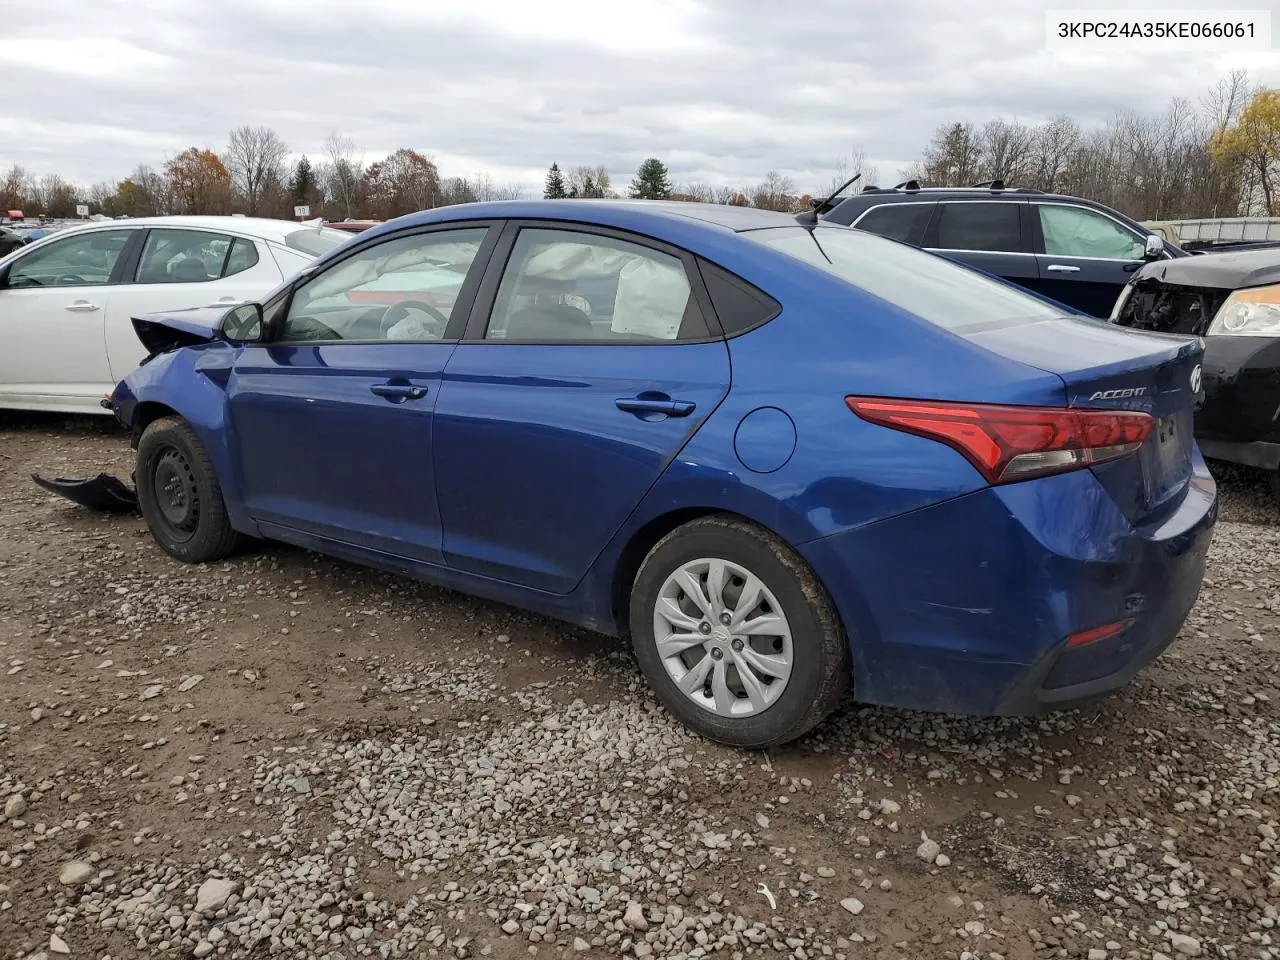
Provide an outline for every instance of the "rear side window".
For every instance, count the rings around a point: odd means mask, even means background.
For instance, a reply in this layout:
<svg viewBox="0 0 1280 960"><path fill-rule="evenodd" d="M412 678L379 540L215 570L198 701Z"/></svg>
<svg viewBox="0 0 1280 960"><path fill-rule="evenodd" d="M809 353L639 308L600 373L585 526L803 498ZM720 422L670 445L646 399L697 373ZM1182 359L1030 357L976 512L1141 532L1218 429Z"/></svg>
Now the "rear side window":
<svg viewBox="0 0 1280 960"><path fill-rule="evenodd" d="M855 226L859 229L902 242L919 242L918 238L922 237L933 207L929 204L892 204L873 208L856 221Z"/></svg>
<svg viewBox="0 0 1280 960"><path fill-rule="evenodd" d="M228 277L243 272L255 266L259 261L259 256L255 244L251 241L244 238L234 238L223 268L222 277Z"/></svg>
<svg viewBox="0 0 1280 960"><path fill-rule="evenodd" d="M832 227L809 229L798 226L744 232L739 235L820 269L929 322L957 332L1036 321L1064 316L1063 311L1010 285L1001 282L942 257L857 230Z"/></svg>
<svg viewBox="0 0 1280 960"><path fill-rule="evenodd" d="M730 337L743 333L772 319L782 311L779 303L767 294L733 274L709 262L699 260L699 268L716 314L726 335Z"/></svg>
<svg viewBox="0 0 1280 960"><path fill-rule="evenodd" d="M1020 203L979 203L967 202L943 204L938 223L936 247L940 249L1003 252L1016 252L1022 250L1020 218Z"/></svg>

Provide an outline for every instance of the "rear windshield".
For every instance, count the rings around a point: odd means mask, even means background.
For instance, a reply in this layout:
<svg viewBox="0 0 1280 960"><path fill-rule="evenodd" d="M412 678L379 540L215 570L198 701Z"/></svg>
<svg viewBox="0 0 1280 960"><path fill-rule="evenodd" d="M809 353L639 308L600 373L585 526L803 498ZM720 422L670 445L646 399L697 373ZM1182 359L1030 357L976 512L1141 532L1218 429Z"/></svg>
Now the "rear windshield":
<svg viewBox="0 0 1280 960"><path fill-rule="evenodd" d="M286 235L284 239L286 246L307 254L314 258L319 256L347 241L351 238L347 233L329 228L313 228L298 229Z"/></svg>
<svg viewBox="0 0 1280 960"><path fill-rule="evenodd" d="M919 249L857 230L829 227L807 228L796 226L743 232L742 236L833 274L855 286L936 325L959 332L1064 316L1064 311L1006 284Z"/></svg>

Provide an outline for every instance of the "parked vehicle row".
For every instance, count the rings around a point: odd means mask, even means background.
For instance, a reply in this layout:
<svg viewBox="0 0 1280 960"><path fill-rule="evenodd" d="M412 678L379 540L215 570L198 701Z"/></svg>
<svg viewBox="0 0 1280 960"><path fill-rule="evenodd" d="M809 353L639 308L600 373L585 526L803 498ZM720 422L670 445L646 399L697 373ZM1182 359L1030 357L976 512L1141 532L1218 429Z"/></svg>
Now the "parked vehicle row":
<svg viewBox="0 0 1280 960"><path fill-rule="evenodd" d="M1198 339L1153 336L1089 320L946 259L848 227L758 210L713 205L546 201L459 205L392 221L356 236L256 303L142 317L134 325L152 357L116 387L111 408L134 433L138 503L159 544L182 561L225 557L243 537L267 537L379 566L630 638L643 672L665 705L694 729L726 743L758 747L790 740L821 721L849 685L862 702L965 713L1027 713L1118 687L1173 640L1196 597L1218 503L1215 487L1191 437L1203 355Z"/></svg>

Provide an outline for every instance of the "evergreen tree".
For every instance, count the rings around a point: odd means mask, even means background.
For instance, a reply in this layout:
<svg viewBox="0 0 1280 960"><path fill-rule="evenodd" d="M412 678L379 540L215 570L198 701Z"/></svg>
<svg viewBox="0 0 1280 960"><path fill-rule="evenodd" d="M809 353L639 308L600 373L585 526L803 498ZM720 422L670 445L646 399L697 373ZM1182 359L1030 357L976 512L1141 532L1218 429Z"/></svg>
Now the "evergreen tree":
<svg viewBox="0 0 1280 960"><path fill-rule="evenodd" d="M288 184L289 192L296 204L303 205L310 204L317 194L318 190L317 180L313 169L307 157L303 155L295 166Z"/></svg>
<svg viewBox="0 0 1280 960"><path fill-rule="evenodd" d="M591 173L586 173L583 178L583 183L582 196L586 198L595 198L599 196L593 179Z"/></svg>
<svg viewBox="0 0 1280 960"><path fill-rule="evenodd" d="M640 165L630 187L630 197L640 199L666 199L670 196L671 188L668 170L662 162L655 158L648 158Z"/></svg>
<svg viewBox="0 0 1280 960"><path fill-rule="evenodd" d="M545 183L544 194L544 199L562 199L568 196L564 177L557 163L553 162L548 172Z"/></svg>

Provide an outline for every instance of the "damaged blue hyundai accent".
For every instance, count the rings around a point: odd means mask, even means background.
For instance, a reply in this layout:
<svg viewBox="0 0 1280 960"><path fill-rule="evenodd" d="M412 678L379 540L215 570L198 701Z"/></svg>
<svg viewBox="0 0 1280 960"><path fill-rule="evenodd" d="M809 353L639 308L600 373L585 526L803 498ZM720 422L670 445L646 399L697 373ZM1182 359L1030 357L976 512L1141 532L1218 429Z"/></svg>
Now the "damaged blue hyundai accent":
<svg viewBox="0 0 1280 960"><path fill-rule="evenodd" d="M244 537L278 540L630 638L640 667L660 701L694 731L723 743L758 749L796 739L833 712L846 690L866 704L985 715L1027 714L1116 690L1172 643L1197 597L1217 508L1217 491L1191 435L1203 347L1199 339L1133 332L1086 319L946 259L814 217L692 203L547 200L451 206L383 223L324 256L259 304L138 317L134 326L152 356L115 389L110 406L134 436L138 504L160 546L187 563L227 557Z"/></svg>

